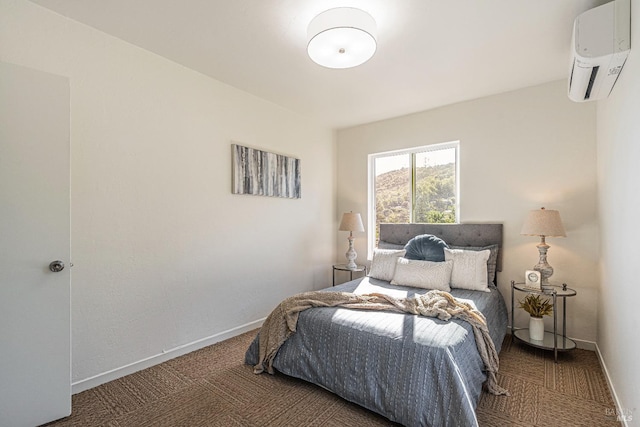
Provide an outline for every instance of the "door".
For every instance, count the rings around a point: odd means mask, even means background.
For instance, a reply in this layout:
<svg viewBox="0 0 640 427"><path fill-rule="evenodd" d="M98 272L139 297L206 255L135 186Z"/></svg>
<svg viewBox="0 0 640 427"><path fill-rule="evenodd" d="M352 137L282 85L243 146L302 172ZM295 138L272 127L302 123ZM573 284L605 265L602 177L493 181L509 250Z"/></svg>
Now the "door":
<svg viewBox="0 0 640 427"><path fill-rule="evenodd" d="M0 426L35 426L69 415L71 407L70 348L70 203L69 114L70 104L68 79L10 64L0 62ZM58 259L65 264L63 271L51 272L48 264Z"/></svg>

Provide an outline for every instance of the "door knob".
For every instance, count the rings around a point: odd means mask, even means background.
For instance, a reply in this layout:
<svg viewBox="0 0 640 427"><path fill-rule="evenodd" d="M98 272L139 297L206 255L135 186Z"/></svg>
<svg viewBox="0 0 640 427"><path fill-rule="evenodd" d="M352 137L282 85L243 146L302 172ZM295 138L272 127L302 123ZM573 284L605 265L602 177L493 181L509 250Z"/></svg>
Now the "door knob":
<svg viewBox="0 0 640 427"><path fill-rule="evenodd" d="M50 263L49 266L50 271L55 272L59 272L63 270L65 266L63 262L59 260L57 260Z"/></svg>

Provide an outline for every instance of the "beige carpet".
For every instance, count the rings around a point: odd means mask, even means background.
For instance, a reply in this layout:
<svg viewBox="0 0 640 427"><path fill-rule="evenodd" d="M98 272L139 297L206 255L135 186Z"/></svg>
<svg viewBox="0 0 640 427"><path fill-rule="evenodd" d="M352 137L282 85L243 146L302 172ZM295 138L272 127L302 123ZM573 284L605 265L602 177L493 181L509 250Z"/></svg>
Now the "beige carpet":
<svg viewBox="0 0 640 427"><path fill-rule="evenodd" d="M281 375L254 375L251 368L243 364L244 353L256 332L254 331L208 347L73 396L73 415L47 426L115 426L119 427L170 426L296 426L388 426L394 424L380 416L341 399L321 388ZM511 397L482 394L477 413L481 426L619 426L615 419L615 408L604 376L595 353L583 350L562 353L559 365L553 362L552 353L510 343L508 335L501 351L500 384L510 390Z"/></svg>

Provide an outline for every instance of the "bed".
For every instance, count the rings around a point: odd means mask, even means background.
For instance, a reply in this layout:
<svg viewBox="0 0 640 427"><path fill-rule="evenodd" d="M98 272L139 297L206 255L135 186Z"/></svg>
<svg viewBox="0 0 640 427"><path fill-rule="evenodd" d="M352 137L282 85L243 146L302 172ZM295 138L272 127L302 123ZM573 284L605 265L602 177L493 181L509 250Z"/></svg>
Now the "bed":
<svg viewBox="0 0 640 427"><path fill-rule="evenodd" d="M436 318L399 313L356 310L337 307L323 307L303 311L299 314L297 330L280 348L272 364L278 372L314 383L344 398L406 426L477 426L475 411L486 377L470 323L457 319L443 321ZM476 251L492 246L492 266L488 267L488 277L501 270L502 224L381 224L378 248L398 251L416 236L431 235L440 237L449 247L464 248L463 252ZM469 303L484 314L494 347L499 353L507 328L507 310L503 299L494 283L490 283L485 291L452 288L450 292L454 297ZM327 292L339 291L360 294L380 293L400 298L426 293L427 289L392 284L388 281L366 276L322 291ZM255 365L258 361L259 334L246 352L245 363Z"/></svg>

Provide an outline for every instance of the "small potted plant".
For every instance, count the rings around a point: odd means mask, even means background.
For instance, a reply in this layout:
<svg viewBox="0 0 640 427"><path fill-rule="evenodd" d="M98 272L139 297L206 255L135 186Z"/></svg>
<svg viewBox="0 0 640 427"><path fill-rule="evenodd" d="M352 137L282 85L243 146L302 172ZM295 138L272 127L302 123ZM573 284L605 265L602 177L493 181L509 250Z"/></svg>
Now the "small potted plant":
<svg viewBox="0 0 640 427"><path fill-rule="evenodd" d="M550 315L553 311L553 305L549 299L542 299L540 294L528 294L523 301L519 301L519 307L525 310L530 315L529 328L529 335L532 340L542 341L544 337L544 327L543 316Z"/></svg>

